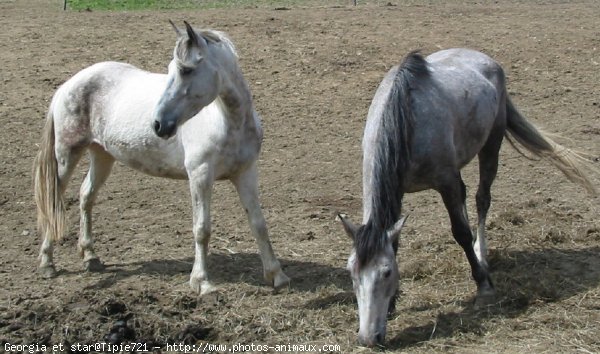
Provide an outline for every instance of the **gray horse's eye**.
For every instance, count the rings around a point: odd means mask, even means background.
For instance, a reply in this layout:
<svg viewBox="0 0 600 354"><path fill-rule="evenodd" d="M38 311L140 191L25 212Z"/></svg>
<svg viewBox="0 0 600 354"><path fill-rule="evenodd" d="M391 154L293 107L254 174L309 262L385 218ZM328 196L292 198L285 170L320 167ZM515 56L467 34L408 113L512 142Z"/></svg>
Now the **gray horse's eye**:
<svg viewBox="0 0 600 354"><path fill-rule="evenodd" d="M391 269L387 268L388 269L385 269L382 275L384 276L382 277L386 279L389 278L391 275Z"/></svg>

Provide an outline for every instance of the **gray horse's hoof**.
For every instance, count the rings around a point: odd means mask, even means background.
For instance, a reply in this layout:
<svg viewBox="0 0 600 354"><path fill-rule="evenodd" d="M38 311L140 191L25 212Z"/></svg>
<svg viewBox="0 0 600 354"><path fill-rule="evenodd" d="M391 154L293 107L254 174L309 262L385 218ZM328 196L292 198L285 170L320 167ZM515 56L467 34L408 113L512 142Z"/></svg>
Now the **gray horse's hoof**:
<svg viewBox="0 0 600 354"><path fill-rule="evenodd" d="M94 258L84 262L84 267L87 272L100 272L104 271L105 267L102 263L98 258Z"/></svg>
<svg viewBox="0 0 600 354"><path fill-rule="evenodd" d="M38 271L42 278L48 279L56 277L58 273L53 265L50 265L46 266L40 267Z"/></svg>
<svg viewBox="0 0 600 354"><path fill-rule="evenodd" d="M478 293L476 299L475 297L474 308L477 310L484 309L497 303L496 292L493 290L488 290L486 291L482 291Z"/></svg>

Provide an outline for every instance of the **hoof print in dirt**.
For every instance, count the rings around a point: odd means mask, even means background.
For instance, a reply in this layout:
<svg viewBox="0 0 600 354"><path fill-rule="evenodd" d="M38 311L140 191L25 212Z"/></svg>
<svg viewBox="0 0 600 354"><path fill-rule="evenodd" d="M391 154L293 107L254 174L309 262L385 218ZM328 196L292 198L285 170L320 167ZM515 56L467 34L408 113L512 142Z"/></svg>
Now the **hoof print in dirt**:
<svg viewBox="0 0 600 354"><path fill-rule="evenodd" d="M104 265L99 259L95 258L84 262L84 269L88 272L95 273L102 272L106 269Z"/></svg>
<svg viewBox="0 0 600 354"><path fill-rule="evenodd" d="M127 320L117 320L114 324L109 333L104 336L104 340L108 343L113 344L119 344L125 341L130 341L135 339L135 331L127 325Z"/></svg>
<svg viewBox="0 0 600 354"><path fill-rule="evenodd" d="M187 344L191 345L195 343L200 340L205 340L209 336L212 331L212 328L208 328L197 325L188 325L175 337L175 342Z"/></svg>
<svg viewBox="0 0 600 354"><path fill-rule="evenodd" d="M477 311L482 310L489 310L496 306L498 303L496 296L492 295L485 295L481 296L476 296L473 302L473 309Z"/></svg>
<svg viewBox="0 0 600 354"><path fill-rule="evenodd" d="M103 316L111 316L117 314L122 314L126 312L127 310L127 306L123 303L117 300L111 299L109 299L102 303L102 304L98 310L98 313Z"/></svg>
<svg viewBox="0 0 600 354"><path fill-rule="evenodd" d="M199 300L202 304L202 306L214 307L218 307L222 305L224 301L223 295L216 291L200 296Z"/></svg>
<svg viewBox="0 0 600 354"><path fill-rule="evenodd" d="M43 279L50 279L54 278L59 274L54 266L45 266L40 268L39 268L38 272Z"/></svg>
<svg viewBox="0 0 600 354"><path fill-rule="evenodd" d="M184 310L188 310L196 308L198 304L198 300L188 295L183 295L181 296L176 298L174 302L175 306L179 309Z"/></svg>

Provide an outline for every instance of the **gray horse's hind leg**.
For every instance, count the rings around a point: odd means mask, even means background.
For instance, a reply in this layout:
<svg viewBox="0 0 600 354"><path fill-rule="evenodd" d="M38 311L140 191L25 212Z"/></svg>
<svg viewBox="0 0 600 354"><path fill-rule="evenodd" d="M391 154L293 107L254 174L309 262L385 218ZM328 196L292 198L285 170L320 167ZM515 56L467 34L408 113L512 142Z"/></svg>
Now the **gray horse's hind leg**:
<svg viewBox="0 0 600 354"><path fill-rule="evenodd" d="M92 208L99 190L110 174L114 162L114 158L97 145L92 144L89 149L90 163L90 167L87 175L80 188L80 236L78 242L78 248L80 255L83 258L85 270L93 272L101 271L105 268L93 250L92 225Z"/></svg>
<svg viewBox="0 0 600 354"><path fill-rule="evenodd" d="M495 291L487 268L480 263L473 248L473 238L472 234L465 211L466 189L459 172L456 172L453 178L448 179L439 189L445 205L450 217L453 235L458 244L462 247L465 253L472 270L472 275L478 287L478 298L487 298L494 295Z"/></svg>
<svg viewBox="0 0 600 354"><path fill-rule="evenodd" d="M474 244L474 249L480 263L486 268L488 268L487 257L487 245L485 235L485 229L487 213L489 209L491 201L491 186L496 176L498 166L499 152L504 134L504 127L492 130L485 145L478 154L479 164L479 186L476 196L476 200L478 219L477 235Z"/></svg>

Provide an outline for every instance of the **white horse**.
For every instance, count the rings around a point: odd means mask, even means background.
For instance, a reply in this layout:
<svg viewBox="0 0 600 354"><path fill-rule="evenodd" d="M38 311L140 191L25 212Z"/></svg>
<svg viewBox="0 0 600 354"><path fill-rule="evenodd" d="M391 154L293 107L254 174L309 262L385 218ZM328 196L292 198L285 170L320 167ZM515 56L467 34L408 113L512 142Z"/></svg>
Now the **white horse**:
<svg viewBox="0 0 600 354"><path fill-rule="evenodd" d="M178 179L188 179L192 198L195 259L190 279L191 288L203 294L215 290L208 278L206 259L211 231L210 218L210 202L213 183L217 180L228 179L234 184L248 218L252 232L257 241L263 266L265 280L277 288L287 285L290 280L283 272L270 244L266 224L259 204L256 160L259 154L263 134L259 117L254 108L250 90L240 70L234 45L223 33L209 30L196 31L186 22L186 32L180 31L172 24L178 35L174 53L167 75L147 72L127 64L112 62L99 63L80 71L57 90L51 102L39 152L34 164L34 180L38 217L38 227L43 237L40 253L40 272L45 278L57 275L53 259L53 243L61 238L66 228L63 194L74 169L85 150L89 151L90 169L80 189L80 233L78 248L88 271L100 271L104 268L93 249L91 212L95 197L108 176L115 160L150 175Z"/></svg>

